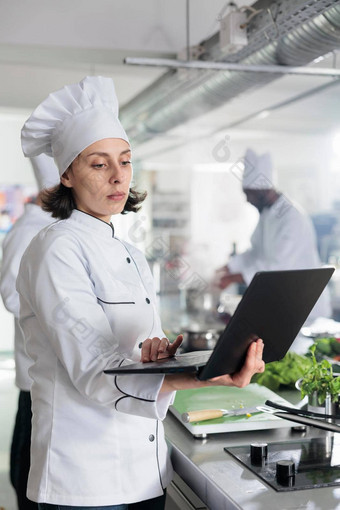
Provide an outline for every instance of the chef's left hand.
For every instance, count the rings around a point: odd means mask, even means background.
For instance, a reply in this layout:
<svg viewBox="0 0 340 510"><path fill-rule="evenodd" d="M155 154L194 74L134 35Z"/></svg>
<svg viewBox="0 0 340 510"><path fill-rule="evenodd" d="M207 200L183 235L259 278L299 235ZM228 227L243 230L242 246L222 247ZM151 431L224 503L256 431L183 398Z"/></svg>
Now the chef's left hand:
<svg viewBox="0 0 340 510"><path fill-rule="evenodd" d="M265 368L265 365L262 359L264 345L262 339L258 339L257 341L252 342L248 349L245 361L239 372L232 374L228 374L203 381L197 380L193 373L170 374L166 375L160 392L165 392L188 389L198 388L210 386L234 386L242 388L249 384L254 374L263 372Z"/></svg>
<svg viewBox="0 0 340 510"><path fill-rule="evenodd" d="M236 386L242 388L249 384L254 374L264 372L265 368L265 364L262 358L264 346L262 339L259 339L251 343L248 349L245 362L240 371L229 375L220 376L209 380L210 384L217 385Z"/></svg>
<svg viewBox="0 0 340 510"><path fill-rule="evenodd" d="M167 338L161 338L157 337L151 338L146 339L142 344L141 353L141 362L147 362L154 361L165 358L174 356L178 348L181 344L183 340L183 335L178 335L175 341L171 343L169 341Z"/></svg>

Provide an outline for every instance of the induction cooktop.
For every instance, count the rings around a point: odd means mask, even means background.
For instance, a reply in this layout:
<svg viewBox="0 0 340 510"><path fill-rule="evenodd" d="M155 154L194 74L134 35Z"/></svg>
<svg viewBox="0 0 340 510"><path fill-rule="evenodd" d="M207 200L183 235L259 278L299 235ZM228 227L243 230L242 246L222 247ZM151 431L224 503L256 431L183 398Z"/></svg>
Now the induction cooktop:
<svg viewBox="0 0 340 510"><path fill-rule="evenodd" d="M254 443L250 445L223 448L225 451L237 459L260 478L277 491L289 491L340 485L340 434L327 433L325 437L312 438L270 443Z"/></svg>

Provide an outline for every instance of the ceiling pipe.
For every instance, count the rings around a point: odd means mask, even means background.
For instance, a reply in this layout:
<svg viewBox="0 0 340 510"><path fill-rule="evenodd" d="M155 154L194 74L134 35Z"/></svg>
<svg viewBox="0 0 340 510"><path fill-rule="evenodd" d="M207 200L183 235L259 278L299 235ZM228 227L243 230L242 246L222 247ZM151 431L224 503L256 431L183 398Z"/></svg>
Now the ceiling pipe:
<svg viewBox="0 0 340 510"><path fill-rule="evenodd" d="M322 92L335 86L340 86L340 79L336 79L334 80L313 88L296 95L278 103L276 103L265 108L254 112L230 123L218 127L218 129L213 129L210 133L206 133L202 135L197 135L191 140L186 137L170 145L163 147L160 149L152 149L146 152L143 152L143 158L151 158L158 154L163 154L174 150L191 143L197 143L198 139L207 140L207 137L211 137L217 135L217 134L239 126L254 119L262 117L264 113L269 114L287 106L288 106Z"/></svg>
<svg viewBox="0 0 340 510"><path fill-rule="evenodd" d="M123 62L129 65L157 67L166 67L176 69L200 69L204 70L250 72L261 73L297 75L336 77L340 77L340 69L325 68L297 67L282 65L247 65L234 63L198 61L186 61L170 59L135 57L126 57Z"/></svg>
<svg viewBox="0 0 340 510"><path fill-rule="evenodd" d="M136 145L152 138L224 104L241 93L268 83L280 77L281 73L234 71L221 71L201 70L171 69L121 109L121 119L132 141ZM255 29L256 19L252 20L248 28L249 36L247 46L236 55L220 56L218 33L204 43L210 60L231 61L244 65L267 66L302 66L340 47L340 1L313 0L313 2L302 0L279 0L275 3L280 11L275 18L275 26L269 25ZM265 0L254 3L258 9ZM286 16L285 12L289 6L290 10ZM322 14L314 15L319 10Z"/></svg>

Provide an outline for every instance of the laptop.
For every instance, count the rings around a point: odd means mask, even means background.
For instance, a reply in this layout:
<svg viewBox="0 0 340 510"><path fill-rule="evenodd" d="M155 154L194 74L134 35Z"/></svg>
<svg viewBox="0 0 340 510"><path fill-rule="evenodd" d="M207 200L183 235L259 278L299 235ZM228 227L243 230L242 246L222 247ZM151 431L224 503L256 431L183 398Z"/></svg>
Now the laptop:
<svg viewBox="0 0 340 510"><path fill-rule="evenodd" d="M137 362L118 367L106 369L105 373L114 375L133 374L153 374L196 373L196 377L200 380L205 380L225 374L231 374L240 370L244 362L249 345L258 338L262 338L264 343L263 359L266 363L282 359L287 352L334 272L334 266L314 269L267 271L256 273L226 327L220 336L213 351L197 351L177 355L153 362Z"/></svg>

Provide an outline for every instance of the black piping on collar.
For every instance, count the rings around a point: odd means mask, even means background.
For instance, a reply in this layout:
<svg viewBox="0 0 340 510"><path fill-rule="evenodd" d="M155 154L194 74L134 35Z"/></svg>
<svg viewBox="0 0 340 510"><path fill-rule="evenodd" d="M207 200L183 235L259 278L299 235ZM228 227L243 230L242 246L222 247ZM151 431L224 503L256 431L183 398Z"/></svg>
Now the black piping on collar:
<svg viewBox="0 0 340 510"><path fill-rule="evenodd" d="M94 218L99 221L100 221L111 228L112 232L112 237L114 237L114 226L113 226L112 222L108 223L101 219L96 217L97 216L91 215L91 214L84 211L80 210L77 208L74 209L82 213Z"/></svg>

